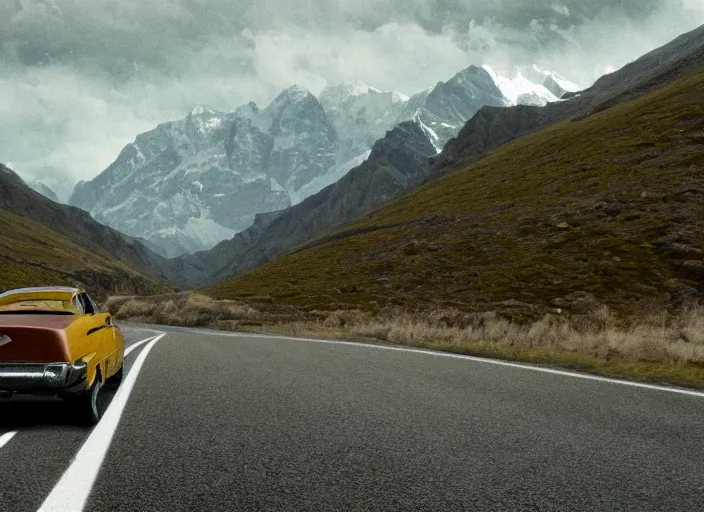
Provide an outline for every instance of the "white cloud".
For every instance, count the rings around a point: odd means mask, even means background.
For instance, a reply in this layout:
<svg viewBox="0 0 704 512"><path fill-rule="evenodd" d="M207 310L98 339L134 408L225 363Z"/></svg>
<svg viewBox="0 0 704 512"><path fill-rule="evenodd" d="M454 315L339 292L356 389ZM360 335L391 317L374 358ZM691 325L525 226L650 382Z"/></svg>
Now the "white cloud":
<svg viewBox="0 0 704 512"><path fill-rule="evenodd" d="M565 16L570 16L570 11L568 7L564 5L557 3L551 5L551 9L559 14L561 14Z"/></svg>
<svg viewBox="0 0 704 512"><path fill-rule="evenodd" d="M362 3L339 0L180 0L169 2L153 0L18 0L0 5L0 161L12 161L20 172L54 182L64 191L76 180L92 178L111 163L125 144L160 122L181 118L196 104L204 103L225 111L252 100L263 106L284 88L295 82L317 93L327 84L357 78L376 86L411 94L446 79L470 64L489 64L503 74L510 74L517 66L533 64L556 71L586 87L607 69L618 67L704 21L704 1L683 0L624 0L617 9L610 0L562 0L554 3L524 2L523 10L505 6L514 3L473 0L370 0ZM645 7L660 7L651 13Z"/></svg>
<svg viewBox="0 0 704 512"><path fill-rule="evenodd" d="M696 11L694 12L704 13L704 1L700 0L683 0L683 6L685 10Z"/></svg>

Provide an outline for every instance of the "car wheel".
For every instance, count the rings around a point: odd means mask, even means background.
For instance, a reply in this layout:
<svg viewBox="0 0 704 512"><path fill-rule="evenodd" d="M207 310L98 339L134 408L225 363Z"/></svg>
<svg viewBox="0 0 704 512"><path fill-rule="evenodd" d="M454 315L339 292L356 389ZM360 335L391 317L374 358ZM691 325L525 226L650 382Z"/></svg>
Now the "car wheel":
<svg viewBox="0 0 704 512"><path fill-rule="evenodd" d="M123 379L124 373L124 364L123 362L123 366L121 366L117 373L114 374L110 379L110 383L115 387L119 387L119 386Z"/></svg>
<svg viewBox="0 0 704 512"><path fill-rule="evenodd" d="M92 387L85 392L79 399L80 413L85 423L90 426L97 424L100 419L99 397L102 385L100 374L98 374Z"/></svg>

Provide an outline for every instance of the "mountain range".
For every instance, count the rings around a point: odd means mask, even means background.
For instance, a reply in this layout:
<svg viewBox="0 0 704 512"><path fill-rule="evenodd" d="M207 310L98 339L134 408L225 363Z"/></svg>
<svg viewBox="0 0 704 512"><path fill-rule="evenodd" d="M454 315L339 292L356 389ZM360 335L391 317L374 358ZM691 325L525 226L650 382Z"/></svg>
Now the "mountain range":
<svg viewBox="0 0 704 512"><path fill-rule="evenodd" d="M137 136L108 168L91 181L78 183L68 203L86 210L97 220L130 235L143 239L162 256L173 257L208 249L253 225L257 214L278 211L297 204L340 179L369 156L374 144L400 122L415 120L439 153L445 145L479 109L487 105L500 107L518 104L543 105L558 98L543 85L533 83L521 74L512 80L500 76L491 69L471 66L450 79L410 98L394 91L382 91L355 80L324 89L319 98L297 85L287 89L263 110L252 102L226 114L198 105L185 119L163 124L151 131ZM557 75L540 75L547 85ZM564 85L574 91L576 85Z"/></svg>
<svg viewBox="0 0 704 512"><path fill-rule="evenodd" d="M589 316L603 306L627 318L645 319L654 312L686 308L704 302L704 155L704 27L700 28L597 81L591 88L544 107L482 108L426 169L417 170L429 176L427 182L348 224L312 234L304 243L294 240L275 259L268 255L247 272L232 266L224 273L238 276L224 281L221 273L204 292L214 298L299 307L306 311L359 310L375 312L397 308L407 311L492 311L515 320L542 318L547 322L566 312L588 332L604 327L589 323ZM299 212L298 220L288 219L289 227L307 221ZM242 253L234 252L236 266Z"/></svg>
<svg viewBox="0 0 704 512"><path fill-rule="evenodd" d="M407 181L408 187L377 201L361 205L341 193L335 201L345 204L344 219L339 215L340 209L324 199L331 193L325 189L302 203L279 214L269 214L248 230L208 251L180 258L182 263L199 270L186 276L182 274L169 276L184 286L202 286L254 269L303 244L366 214L416 185L462 168L482 157L489 151L515 139L570 119L577 121L649 93L694 70L704 62L704 26L645 56L620 70L599 80L588 90L567 94L564 100L549 103L542 107L521 105L499 107L483 106L464 126L457 137L449 141L441 154L429 156L428 163L413 167L414 180ZM373 154L362 166L349 173L346 186L355 189L350 198L369 193L375 176L389 171L388 158L375 159ZM411 136L412 130L405 130L378 142L400 162L417 153L419 135ZM415 123L427 137L427 124L416 119Z"/></svg>

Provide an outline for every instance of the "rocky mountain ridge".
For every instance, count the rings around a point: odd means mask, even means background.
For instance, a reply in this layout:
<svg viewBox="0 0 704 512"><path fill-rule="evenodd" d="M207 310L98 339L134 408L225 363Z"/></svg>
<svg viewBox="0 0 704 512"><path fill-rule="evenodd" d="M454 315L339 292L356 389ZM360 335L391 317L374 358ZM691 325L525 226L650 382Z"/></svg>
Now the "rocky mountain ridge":
<svg viewBox="0 0 704 512"><path fill-rule="evenodd" d="M414 120L423 128L438 152L483 105L501 106L521 101L518 97L507 100L496 81L498 76L471 65L451 79L410 98L393 91L381 91L360 82L348 82L323 90L319 99L303 88L293 85L262 110L252 102L226 114L204 106L197 107L183 120L163 124L151 131L140 135L123 150L111 166L94 179L77 185L68 203L90 212L97 220L128 234L148 241L161 254L171 257L206 249L251 226L257 214L280 210L298 203L337 181L368 157L374 143L400 122Z"/></svg>

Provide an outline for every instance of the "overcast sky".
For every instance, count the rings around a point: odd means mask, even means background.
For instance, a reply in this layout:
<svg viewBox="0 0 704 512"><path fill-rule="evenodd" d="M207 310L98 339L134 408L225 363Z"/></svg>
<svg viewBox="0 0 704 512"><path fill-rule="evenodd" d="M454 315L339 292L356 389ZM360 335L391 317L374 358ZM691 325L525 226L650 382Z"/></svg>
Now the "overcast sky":
<svg viewBox="0 0 704 512"><path fill-rule="evenodd" d="M704 0L269 0L0 0L0 162L10 163L22 176L39 178L54 188L64 200L76 180L93 178L114 160L123 146L158 123L184 117L195 104L207 104L225 111L252 100L263 106L285 88L296 83L317 94L328 84L356 78L381 88L412 94L448 78L470 64L489 64L503 74L512 75L517 65L535 65L557 71L586 88L604 72L617 68L704 22Z"/></svg>

